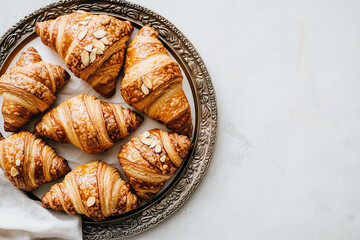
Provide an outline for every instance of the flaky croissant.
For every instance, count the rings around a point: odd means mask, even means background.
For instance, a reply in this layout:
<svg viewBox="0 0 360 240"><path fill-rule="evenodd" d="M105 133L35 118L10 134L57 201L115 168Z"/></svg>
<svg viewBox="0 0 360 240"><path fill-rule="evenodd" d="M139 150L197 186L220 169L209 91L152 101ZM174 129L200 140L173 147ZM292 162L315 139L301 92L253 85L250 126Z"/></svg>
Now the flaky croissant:
<svg viewBox="0 0 360 240"><path fill-rule="evenodd" d="M131 138L130 142L125 145L123 145L118 155L119 161L121 166L124 171L129 183L134 189L139 197L145 200L150 201L161 188L168 179L173 176L175 172L186 157L192 146L191 141L185 136L167 132L158 129L154 129L146 132L139 136Z"/></svg>
<svg viewBox="0 0 360 240"><path fill-rule="evenodd" d="M179 66L168 54L164 46L158 39L158 34L154 29L149 26L143 26L130 44L127 53L125 64L125 75L121 87L121 92L124 99L128 104L144 112L152 118L164 123L169 128L180 134L186 135L190 137L192 133L192 118L189 104L182 87L182 83L183 77Z"/></svg>
<svg viewBox="0 0 360 240"><path fill-rule="evenodd" d="M49 192L45 194L41 200L44 207L59 211L64 211L69 214L83 214L95 221L100 221L110 216L119 215L134 209L139 205L139 200L137 196L131 192L128 184L122 180L117 169L101 161L94 161L89 163L77 166L70 173L66 175L63 181L52 186Z"/></svg>
<svg viewBox="0 0 360 240"><path fill-rule="evenodd" d="M81 11L59 17L54 20L36 23L36 33L40 36L43 43L57 52L65 61L67 67L78 77L89 83L98 92L107 97L111 97L115 92L115 87L116 81L124 61L124 54L126 43L129 39L133 31L133 27L129 21L122 21L107 15L96 15Z"/></svg>
<svg viewBox="0 0 360 240"><path fill-rule="evenodd" d="M35 137L35 135L27 131L22 131L3 139L1 135L0 148L0 166L4 171L7 178L18 188L27 191L32 191L44 183L50 182L58 179L71 171L66 160L56 154L53 148L45 144L45 142Z"/></svg>
<svg viewBox="0 0 360 240"><path fill-rule="evenodd" d="M83 94L68 99L47 113L43 117L35 126L34 130L35 134L44 137L63 143L71 143L78 147L83 151L92 154L102 152L110 148L118 141L126 137L136 129L141 124L143 120L142 116L130 110L117 105L104 102L92 95Z"/></svg>
<svg viewBox="0 0 360 240"><path fill-rule="evenodd" d="M28 122L35 115L48 109L56 99L55 92L62 88L70 77L68 73L64 69L59 66L44 62L43 62L41 57L33 47L31 47L22 53L19 59L9 72L3 75L0 79L0 93L3 97L2 113L4 118L4 127L5 131L16 131Z"/></svg>

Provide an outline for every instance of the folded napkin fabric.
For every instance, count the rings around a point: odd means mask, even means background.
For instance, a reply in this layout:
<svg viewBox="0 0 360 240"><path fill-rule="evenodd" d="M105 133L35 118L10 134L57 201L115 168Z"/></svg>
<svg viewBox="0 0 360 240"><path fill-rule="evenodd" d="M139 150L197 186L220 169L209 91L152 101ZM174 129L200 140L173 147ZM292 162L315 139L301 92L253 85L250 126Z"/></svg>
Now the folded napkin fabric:
<svg viewBox="0 0 360 240"><path fill-rule="evenodd" d="M56 212L43 208L40 201L30 199L26 193L13 186L9 180L5 177L4 173L0 168L0 239L14 239L19 240L42 239L82 239L81 220L80 216L69 215Z"/></svg>

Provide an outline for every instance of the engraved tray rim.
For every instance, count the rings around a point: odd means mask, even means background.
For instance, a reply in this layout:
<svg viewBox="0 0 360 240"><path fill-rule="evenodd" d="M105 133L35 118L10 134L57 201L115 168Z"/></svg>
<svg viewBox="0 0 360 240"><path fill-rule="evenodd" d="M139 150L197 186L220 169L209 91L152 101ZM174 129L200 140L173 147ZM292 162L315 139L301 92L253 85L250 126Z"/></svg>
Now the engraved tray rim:
<svg viewBox="0 0 360 240"><path fill-rule="evenodd" d="M20 49L26 40L34 36L36 22L54 18L78 10L83 10L95 13L103 13L115 16L122 19L130 20L133 25L140 26L149 24L159 32L160 39L175 58L181 66L188 79L191 86L195 105L195 131L193 139L194 146L191 152L180 168L175 179L153 202L118 217L113 217L102 222L93 222L83 217L83 239L119 239L140 233L152 227L166 219L182 206L197 188L205 175L214 153L217 131L217 106L215 93L208 70L199 54L189 40L168 20L159 14L151 10L134 3L123 0L62 0L45 6L26 16L10 28L0 39L0 74L5 72L11 59L16 53L16 49Z"/></svg>

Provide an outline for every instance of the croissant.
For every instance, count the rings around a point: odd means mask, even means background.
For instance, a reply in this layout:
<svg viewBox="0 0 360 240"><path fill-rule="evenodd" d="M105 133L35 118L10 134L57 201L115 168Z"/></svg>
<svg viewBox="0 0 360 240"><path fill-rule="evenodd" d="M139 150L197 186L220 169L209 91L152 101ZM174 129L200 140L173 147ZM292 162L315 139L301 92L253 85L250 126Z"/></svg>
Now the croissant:
<svg viewBox="0 0 360 240"><path fill-rule="evenodd" d="M43 43L58 53L65 61L67 67L78 77L87 82L98 92L106 97L111 97L115 92L115 87L116 81L124 61L124 54L126 43L129 39L133 31L133 27L129 21L122 21L107 15L96 15L81 11L59 17L54 20L50 20L36 23L36 32L40 37Z"/></svg>
<svg viewBox="0 0 360 240"><path fill-rule="evenodd" d="M139 200L137 196L131 192L128 184L122 180L117 169L101 161L92 161L92 162L75 167L71 172L66 175L63 181L52 186L49 192L44 195L41 200L44 207L52 209L56 211L64 211L69 214L83 214L95 221L100 221L110 216L119 215L134 209L139 205Z"/></svg>
<svg viewBox="0 0 360 240"><path fill-rule="evenodd" d="M18 188L27 191L32 191L44 183L50 182L58 179L71 171L66 160L56 154L53 148L45 144L45 142L35 137L35 135L27 131L21 131L10 136L4 139L1 135L0 148L0 166L4 171L7 178Z"/></svg>
<svg viewBox="0 0 360 240"><path fill-rule="evenodd" d="M4 127L5 131L17 131L31 119L35 115L46 110L52 105L56 98L54 94L69 80L70 76L64 69L59 66L43 62L41 57L33 47L31 47L22 53L19 59L14 66L10 69L9 73L4 74L0 79L0 93L3 97L2 113L4 118Z"/></svg>
<svg viewBox="0 0 360 240"><path fill-rule="evenodd" d="M92 95L83 94L68 99L55 108L48 112L35 126L34 131L36 135L44 137L63 143L71 143L78 147L83 151L92 154L102 152L110 148L118 141L126 137L134 131L143 121L143 117L136 113L119 105L112 104L104 102Z"/></svg>
<svg viewBox="0 0 360 240"><path fill-rule="evenodd" d="M180 135L163 131L158 129L154 129L144 132L141 136L133 137L127 144L123 145L118 155L119 162L130 184L134 189L139 197L145 200L150 201L161 188L168 179L173 176L175 172L180 166L182 162L186 157L192 146L191 141L184 135Z"/></svg>
<svg viewBox="0 0 360 240"><path fill-rule="evenodd" d="M158 34L151 26L143 26L130 44L127 53L124 70L125 74L121 87L121 92L124 99L128 104L144 112L152 118L164 123L169 128L180 134L186 135L190 137L192 133L192 118L189 104L182 87L182 83L183 77L179 66L168 54L164 46L158 39Z"/></svg>

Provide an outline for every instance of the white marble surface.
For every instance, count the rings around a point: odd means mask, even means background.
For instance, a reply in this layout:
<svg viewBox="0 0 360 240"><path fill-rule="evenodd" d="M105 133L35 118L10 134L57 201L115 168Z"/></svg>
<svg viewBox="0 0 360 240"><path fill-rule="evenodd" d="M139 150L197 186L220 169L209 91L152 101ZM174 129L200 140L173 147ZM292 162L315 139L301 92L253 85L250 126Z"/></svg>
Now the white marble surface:
<svg viewBox="0 0 360 240"><path fill-rule="evenodd" d="M218 102L219 126L216 150L212 163L204 180L196 192L180 210L161 224L131 239L351 239L360 239L360 29L360 2L356 0L335 0L271 1L197 1L135 0L140 4L150 8L172 21L193 43L205 61L213 80ZM2 0L0 11L0 33L2 33L26 14L52 1L44 0Z"/></svg>

